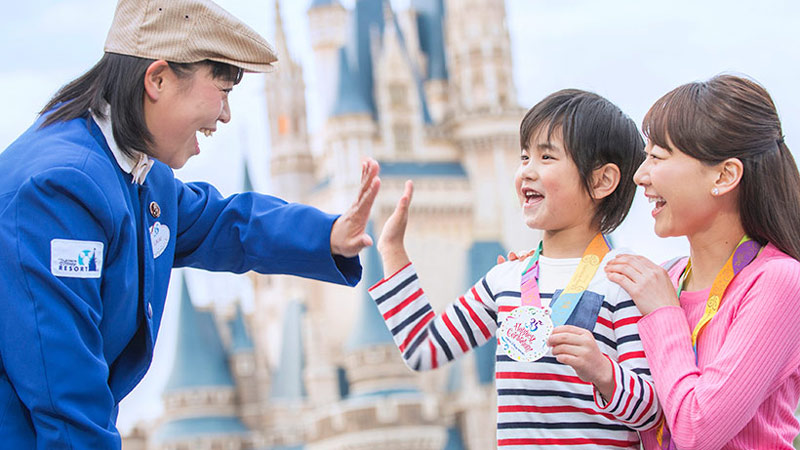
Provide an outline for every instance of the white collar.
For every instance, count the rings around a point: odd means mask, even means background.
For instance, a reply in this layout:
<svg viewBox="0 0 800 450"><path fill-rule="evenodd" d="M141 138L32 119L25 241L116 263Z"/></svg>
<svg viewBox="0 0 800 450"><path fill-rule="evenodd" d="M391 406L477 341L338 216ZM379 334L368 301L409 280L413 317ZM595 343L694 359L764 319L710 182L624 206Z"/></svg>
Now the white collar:
<svg viewBox="0 0 800 450"><path fill-rule="evenodd" d="M152 167L154 162L147 154L134 150L134 157L131 157L121 151L114 140L112 124L110 118L110 104L104 103L103 110L105 118L100 117L90 110L93 118L102 132L113 155L120 168L125 172L132 175L132 183L143 184L147 175Z"/></svg>

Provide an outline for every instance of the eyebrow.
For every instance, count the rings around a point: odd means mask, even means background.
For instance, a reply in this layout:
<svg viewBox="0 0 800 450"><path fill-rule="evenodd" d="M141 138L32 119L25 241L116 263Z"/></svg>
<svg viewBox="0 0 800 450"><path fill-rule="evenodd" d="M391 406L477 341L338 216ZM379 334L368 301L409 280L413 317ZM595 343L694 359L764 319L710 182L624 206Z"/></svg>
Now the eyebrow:
<svg viewBox="0 0 800 450"><path fill-rule="evenodd" d="M540 143L542 144L537 144L537 149L542 150L546 150L561 151L560 147L557 146L550 143Z"/></svg>

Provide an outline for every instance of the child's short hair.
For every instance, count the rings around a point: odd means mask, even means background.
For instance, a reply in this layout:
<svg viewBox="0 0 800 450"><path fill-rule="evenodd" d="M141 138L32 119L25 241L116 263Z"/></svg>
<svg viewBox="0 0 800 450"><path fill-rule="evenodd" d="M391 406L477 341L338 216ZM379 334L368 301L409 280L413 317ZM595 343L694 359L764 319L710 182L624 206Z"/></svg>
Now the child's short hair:
<svg viewBox="0 0 800 450"><path fill-rule="evenodd" d="M575 89L564 89L550 95L531 108L522 120L520 128L520 147L527 150L533 136L540 131L546 131L548 141L554 133L561 133L566 152L576 165L586 191L591 195L591 179L592 171L608 163L616 164L620 171L620 182L615 191L600 202L595 213L594 220L602 233L609 233L618 227L627 215L633 200L636 188L633 178L634 173L644 159L644 141L634 121L615 105L597 94Z"/></svg>

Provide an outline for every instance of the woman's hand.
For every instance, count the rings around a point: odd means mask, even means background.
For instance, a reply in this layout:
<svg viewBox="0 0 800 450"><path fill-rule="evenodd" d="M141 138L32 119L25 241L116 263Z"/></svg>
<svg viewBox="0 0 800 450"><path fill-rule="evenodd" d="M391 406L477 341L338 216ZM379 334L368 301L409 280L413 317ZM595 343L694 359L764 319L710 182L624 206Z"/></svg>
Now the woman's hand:
<svg viewBox="0 0 800 450"><path fill-rule="evenodd" d="M404 238L408 220L408 215L410 203L413 196L413 182L409 180L405 184L404 192L399 200L393 213L387 220L383 227L380 237L378 241L377 248L382 258L385 275L387 277L403 268L409 261L404 245Z"/></svg>
<svg viewBox="0 0 800 450"><path fill-rule="evenodd" d="M380 168L377 162L370 158L362 163L362 169L361 186L358 197L349 210L337 219L333 224L330 237L331 253L347 257L353 257L359 254L362 249L373 244L372 238L365 232L371 209L380 187L380 180L378 176Z"/></svg>
<svg viewBox="0 0 800 450"><path fill-rule="evenodd" d="M666 270L642 256L622 254L617 256L606 264L605 271L609 280L620 285L631 297L642 314L646 315L661 307L668 306L680 306L676 291Z"/></svg>
<svg viewBox="0 0 800 450"><path fill-rule="evenodd" d="M613 396L614 388L613 370L610 362L599 349L592 333L588 330L570 325L555 327L548 341L548 345L552 348L552 352L558 361L573 368L581 380L594 384L603 397L608 401Z"/></svg>

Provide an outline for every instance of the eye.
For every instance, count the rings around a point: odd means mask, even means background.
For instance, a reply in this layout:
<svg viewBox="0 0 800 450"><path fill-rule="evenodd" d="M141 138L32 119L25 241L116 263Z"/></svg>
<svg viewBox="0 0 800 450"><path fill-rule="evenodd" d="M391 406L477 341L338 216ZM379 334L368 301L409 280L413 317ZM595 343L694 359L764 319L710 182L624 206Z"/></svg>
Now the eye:
<svg viewBox="0 0 800 450"><path fill-rule="evenodd" d="M520 155L520 159L523 163L528 161L529 160L529 156L527 152L523 150Z"/></svg>

